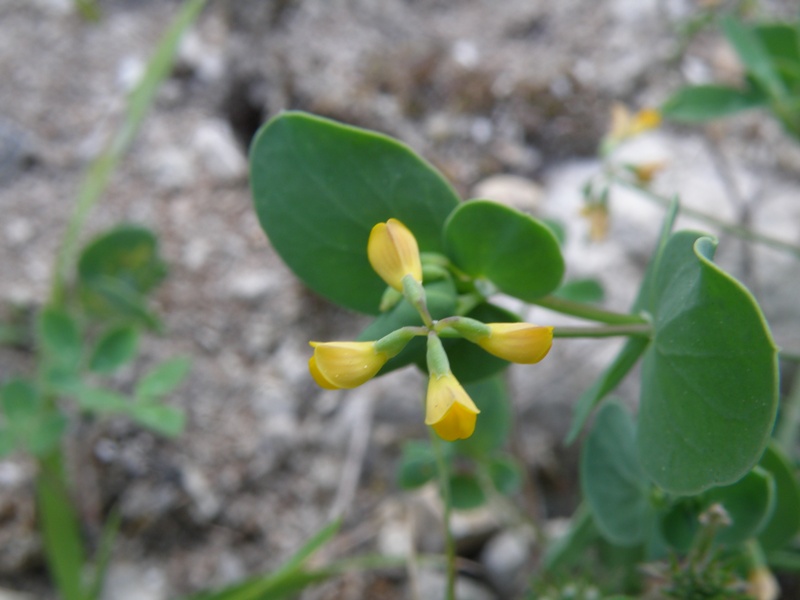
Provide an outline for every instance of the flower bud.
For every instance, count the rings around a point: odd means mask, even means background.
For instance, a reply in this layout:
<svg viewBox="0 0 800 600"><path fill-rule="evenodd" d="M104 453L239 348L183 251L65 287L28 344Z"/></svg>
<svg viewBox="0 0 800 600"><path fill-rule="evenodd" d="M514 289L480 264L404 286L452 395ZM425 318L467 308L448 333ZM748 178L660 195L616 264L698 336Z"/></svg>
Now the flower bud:
<svg viewBox="0 0 800 600"><path fill-rule="evenodd" d="M431 373L429 381L426 403L426 416L425 423L433 428L436 433L444 440L449 441L468 438L473 434L475 428L477 415L480 411L451 372L441 375Z"/></svg>
<svg viewBox="0 0 800 600"><path fill-rule="evenodd" d="M314 353L309 362L309 370L316 383L326 389L347 389L356 387L364 383L376 375L390 357L388 353L377 350L375 342L309 342L314 349Z"/></svg>
<svg viewBox="0 0 800 600"><path fill-rule="evenodd" d="M402 223L395 219L390 219L385 223L379 223L374 226L370 234L367 250L369 262L380 277L390 286L398 291L403 292L403 278L410 274L415 281L422 283L422 269L417 241L409 229Z"/></svg>

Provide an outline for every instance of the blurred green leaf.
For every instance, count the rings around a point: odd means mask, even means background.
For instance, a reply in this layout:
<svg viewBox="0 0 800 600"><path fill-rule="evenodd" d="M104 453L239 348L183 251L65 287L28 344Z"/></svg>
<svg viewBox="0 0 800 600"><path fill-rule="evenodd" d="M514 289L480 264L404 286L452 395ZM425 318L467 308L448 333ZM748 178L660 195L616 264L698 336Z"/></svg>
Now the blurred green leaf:
<svg viewBox="0 0 800 600"><path fill-rule="evenodd" d="M129 411L132 418L138 423L162 435L169 437L175 437L181 434L185 427L185 413L180 409L175 407L159 404L135 404L130 406Z"/></svg>
<svg viewBox="0 0 800 600"><path fill-rule="evenodd" d="M491 458L488 463L488 474L495 488L503 495L509 496L519 491L522 485L522 468L519 462L510 457L501 456Z"/></svg>
<svg viewBox="0 0 800 600"><path fill-rule="evenodd" d="M155 320L146 308L146 294L156 287L166 275L166 266L159 255L157 236L147 228L131 225L121 225L95 239L83 251L78 262L81 297L87 310L102 318L122 318L140 321L150 326L155 326Z"/></svg>
<svg viewBox="0 0 800 600"><path fill-rule="evenodd" d="M476 476L472 474L463 473L454 475L449 478L450 495L452 507L457 510L468 510L476 508L482 505L486 502L486 496Z"/></svg>
<svg viewBox="0 0 800 600"><path fill-rule="evenodd" d="M0 458L3 458L13 452L16 446L16 441L10 430L6 428L0 428Z"/></svg>
<svg viewBox="0 0 800 600"><path fill-rule="evenodd" d="M777 444L773 441L767 448L758 465L772 475L775 485L775 505L771 517L759 534L758 540L763 549L768 551L781 549L791 541L800 529L800 488L795 471L789 460L783 454Z"/></svg>
<svg viewBox="0 0 800 600"><path fill-rule="evenodd" d="M8 423L15 427L36 418L41 408L41 398L33 383L24 379L14 379L5 383L0 390L0 399L2 403L3 413Z"/></svg>
<svg viewBox="0 0 800 600"><path fill-rule="evenodd" d="M368 237L373 226L390 218L399 219L415 234L421 252L441 252L441 230L446 218L459 201L453 189L435 169L403 144L383 135L300 112L284 112L265 124L255 137L250 154L251 184L257 216L273 246L290 268L313 290L344 307L370 314L378 314L380 300L386 286L369 265L366 252Z"/></svg>
<svg viewBox="0 0 800 600"><path fill-rule="evenodd" d="M66 430L68 422L66 417L58 413L49 413L41 416L38 420L35 427L29 433L24 441L25 444L30 453L37 457L41 457L55 450L60 443L63 435Z"/></svg>
<svg viewBox="0 0 800 600"><path fill-rule="evenodd" d="M605 296L604 288L598 280L593 278L584 278L567 281L552 294L556 297L576 302L591 303L601 302Z"/></svg>
<svg viewBox="0 0 800 600"><path fill-rule="evenodd" d="M464 384L464 389L473 400L481 412L478 416L474 433L468 438L453 442L453 446L461 453L476 458L482 458L506 444L510 433L512 418L511 403L504 379L500 374L483 380Z"/></svg>
<svg viewBox="0 0 800 600"><path fill-rule="evenodd" d="M502 292L527 301L532 301L554 291L560 284L564 270L564 263L557 240L548 227L521 212L494 202L482 200L472 200L458 206L447 219L444 230L445 252L459 268L474 278L491 281Z"/></svg>
<svg viewBox="0 0 800 600"><path fill-rule="evenodd" d="M761 39L752 28L742 23L730 15L722 20L722 27L726 37L735 50L746 70L773 99L780 99L786 96L787 90L775 67L773 60Z"/></svg>
<svg viewBox="0 0 800 600"><path fill-rule="evenodd" d="M437 476L437 463L435 455L429 443L424 442L408 441L403 446L397 472L398 483L401 489L408 490L420 487Z"/></svg>
<svg viewBox="0 0 800 600"><path fill-rule="evenodd" d="M629 412L617 402L607 402L598 411L595 422L582 450L580 466L580 478L582 491L600 532L611 543L623 546L634 546L644 542L652 516L649 498L651 487L638 461L635 437L635 424Z"/></svg>
<svg viewBox="0 0 800 600"><path fill-rule="evenodd" d="M753 30L756 36L772 59L773 64L787 89L795 91L800 79L800 26L785 23L767 23L756 25Z"/></svg>
<svg viewBox="0 0 800 600"><path fill-rule="evenodd" d="M96 388L92 388L85 386L80 386L74 392L81 409L95 413L120 413L128 411L132 403L124 396L111 390Z"/></svg>
<svg viewBox="0 0 800 600"><path fill-rule="evenodd" d="M138 349L139 333L135 327L128 325L124 325L111 328L106 331L96 344L89 360L89 369L97 373L111 373L134 358Z"/></svg>
<svg viewBox="0 0 800 600"><path fill-rule="evenodd" d="M82 348L81 334L78 326L74 319L67 313L61 310L53 308L45 308L40 315L38 323L39 340L49 362L56 364L67 369L77 368L81 360Z"/></svg>
<svg viewBox="0 0 800 600"><path fill-rule="evenodd" d="M136 386L135 396L138 401L143 401L161 397L171 392L180 385L188 373L192 363L188 358L181 357L168 360L155 367L140 379Z"/></svg>
<svg viewBox="0 0 800 600"><path fill-rule="evenodd" d="M746 110L765 105L768 99L757 90L743 90L717 85L700 85L684 87L673 95L660 109L663 116L669 120L681 122L703 122L728 116Z"/></svg>

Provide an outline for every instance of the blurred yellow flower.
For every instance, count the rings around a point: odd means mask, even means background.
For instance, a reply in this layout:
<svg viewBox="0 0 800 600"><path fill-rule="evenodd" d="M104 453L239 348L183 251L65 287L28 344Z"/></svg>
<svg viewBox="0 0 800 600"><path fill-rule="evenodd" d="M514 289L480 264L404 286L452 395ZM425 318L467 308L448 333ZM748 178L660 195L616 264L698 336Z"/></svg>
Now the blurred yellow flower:
<svg viewBox="0 0 800 600"><path fill-rule="evenodd" d="M390 357L387 352L378 351L374 342L309 342L314 349L314 353L309 362L309 370L316 383L326 389L347 389L357 387L375 376Z"/></svg>
<svg viewBox="0 0 800 600"><path fill-rule="evenodd" d="M640 134L646 131L657 128L661 123L661 113L655 109L643 109L632 115L627 107L620 103L616 103L612 106L611 115L611 127L607 137L613 143L617 143Z"/></svg>
<svg viewBox="0 0 800 600"><path fill-rule="evenodd" d="M498 357L511 362L525 364L532 364L540 361L546 356L552 346L553 334L553 326L539 326L522 322L515 323L493 323L487 324L490 330L488 335L477 338L475 342L486 351Z"/></svg>
<svg viewBox="0 0 800 600"><path fill-rule="evenodd" d="M403 288L402 279L409 274L417 283L422 283L422 269L417 241L409 229L402 223L395 219L390 219L385 223L379 223L374 226L369 237L367 250L369 262L380 277L391 287L402 292Z"/></svg>
<svg viewBox="0 0 800 600"><path fill-rule="evenodd" d="M480 411L451 372L439 375L431 373L428 387L426 405L426 416L425 423L433 428L436 433L444 440L451 441L470 437L474 432L477 415Z"/></svg>
<svg viewBox="0 0 800 600"><path fill-rule="evenodd" d="M581 211L581 215L589 220L589 237L591 241L599 242L604 240L608 237L609 223L609 213L607 204L600 202L592 202L585 205Z"/></svg>

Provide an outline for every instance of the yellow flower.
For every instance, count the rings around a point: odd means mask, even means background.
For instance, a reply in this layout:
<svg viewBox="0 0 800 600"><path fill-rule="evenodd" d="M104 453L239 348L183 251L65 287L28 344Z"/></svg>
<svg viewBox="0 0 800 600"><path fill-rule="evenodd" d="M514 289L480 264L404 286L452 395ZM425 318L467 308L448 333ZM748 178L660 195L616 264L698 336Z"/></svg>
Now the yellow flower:
<svg viewBox="0 0 800 600"><path fill-rule="evenodd" d="M611 141L616 143L635 136L646 131L657 128L661 122L661 114L658 110L652 109L644 109L632 115L627 107L619 103L615 103L612 107L611 122L611 126L608 137Z"/></svg>
<svg viewBox="0 0 800 600"><path fill-rule="evenodd" d="M536 325L518 322L519 323L495 323L487 324L490 329L490 333L475 340L477 344L489 353L511 362L525 364L532 364L540 361L546 356L552 346L553 334L553 327Z"/></svg>
<svg viewBox="0 0 800 600"><path fill-rule="evenodd" d="M375 342L309 342L314 349L314 353L309 362L309 370L316 383L326 389L347 389L356 387L364 383L376 375L389 358L389 353L376 350Z"/></svg>
<svg viewBox="0 0 800 600"><path fill-rule="evenodd" d="M480 411L466 392L453 375L449 372L442 375L431 374L428 387L426 406L426 425L430 425L441 438L447 441L468 438L474 433L477 415Z"/></svg>
<svg viewBox="0 0 800 600"><path fill-rule="evenodd" d="M402 279L409 274L417 283L422 283L422 269L417 241L409 229L402 223L395 219L390 219L385 223L379 223L373 227L369 237L367 250L369 262L381 278L391 287L402 292L403 288Z"/></svg>
<svg viewBox="0 0 800 600"><path fill-rule="evenodd" d="M604 240L608 237L609 223L609 213L607 204L600 202L593 202L585 205L581 211L581 216L585 217L589 222L589 240L596 242L600 242Z"/></svg>

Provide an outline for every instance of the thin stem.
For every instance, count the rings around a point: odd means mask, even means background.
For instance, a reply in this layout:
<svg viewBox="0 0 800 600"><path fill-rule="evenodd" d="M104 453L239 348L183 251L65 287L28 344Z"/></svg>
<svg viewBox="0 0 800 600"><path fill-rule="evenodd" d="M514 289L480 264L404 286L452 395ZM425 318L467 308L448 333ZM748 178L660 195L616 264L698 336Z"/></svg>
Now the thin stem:
<svg viewBox="0 0 800 600"><path fill-rule="evenodd" d="M653 327L648 324L632 324L630 325L590 327L555 327L553 331L553 337L558 338L597 338L621 336L652 337L653 333Z"/></svg>
<svg viewBox="0 0 800 600"><path fill-rule="evenodd" d="M444 504L444 513L443 517L444 525L445 547L447 563L447 581L446 596L447 600L456 600L455 592L456 558L455 544L450 526L452 510L452 501L447 466L444 455L442 442L429 427L431 443L436 460L438 477Z"/></svg>
<svg viewBox="0 0 800 600"><path fill-rule="evenodd" d="M612 325L649 325L648 321L644 316L609 311L587 304L564 299L553 296L546 296L533 302L533 304L564 314L584 319Z"/></svg>
<svg viewBox="0 0 800 600"><path fill-rule="evenodd" d="M187 0L162 39L142 79L130 96L125 120L102 152L90 166L81 184L76 205L70 219L56 259L51 294L51 303L58 305L63 304L67 279L67 272L76 255L78 240L88 215L106 188L113 172L133 140L152 103L161 81L169 74L178 45L185 31L195 21L207 0Z"/></svg>
<svg viewBox="0 0 800 600"><path fill-rule="evenodd" d="M683 214L712 225L727 233L731 234L745 240L760 244L779 251L787 252L800 259L800 246L795 245L752 230L746 227L725 222L707 213L682 205L679 210ZM640 192L642 196L664 207L669 207L671 200L646 188L626 180L618 175L610 174L609 176L614 182Z"/></svg>

